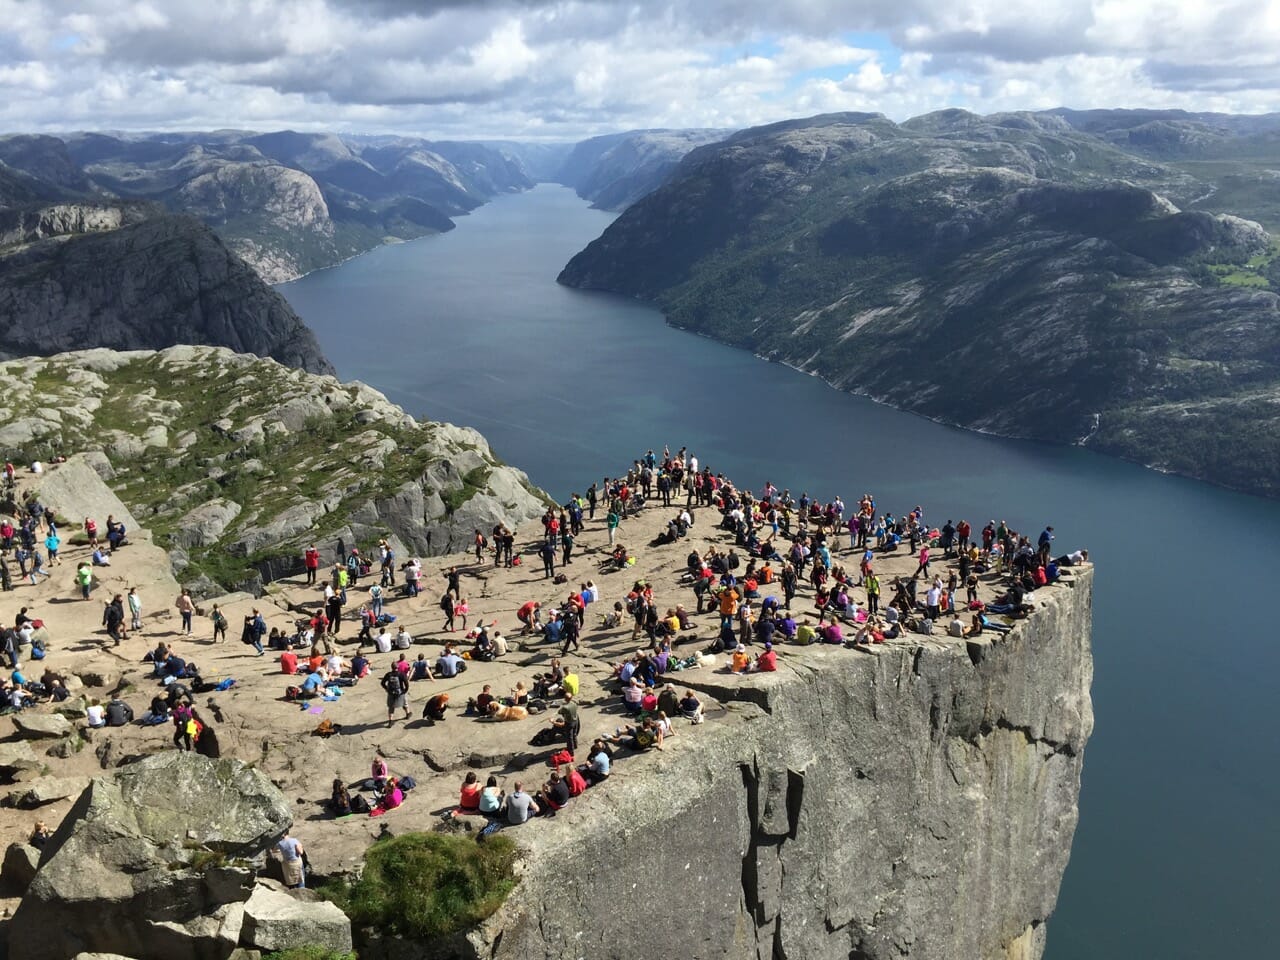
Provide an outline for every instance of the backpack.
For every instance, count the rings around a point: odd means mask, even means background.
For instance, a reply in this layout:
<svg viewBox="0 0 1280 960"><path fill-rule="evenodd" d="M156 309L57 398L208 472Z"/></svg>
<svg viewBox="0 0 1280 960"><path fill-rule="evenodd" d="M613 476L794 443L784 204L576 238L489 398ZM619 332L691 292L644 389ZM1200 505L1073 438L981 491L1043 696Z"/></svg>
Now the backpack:
<svg viewBox="0 0 1280 960"><path fill-rule="evenodd" d="M402 791L406 793L414 789L417 785L416 781L412 776L406 775L399 780L399 786Z"/></svg>

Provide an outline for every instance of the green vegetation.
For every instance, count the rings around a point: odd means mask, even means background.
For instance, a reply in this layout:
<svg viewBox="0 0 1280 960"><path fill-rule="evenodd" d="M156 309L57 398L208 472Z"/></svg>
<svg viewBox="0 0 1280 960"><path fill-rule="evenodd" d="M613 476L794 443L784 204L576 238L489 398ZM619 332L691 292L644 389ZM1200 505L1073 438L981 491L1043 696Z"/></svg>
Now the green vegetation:
<svg viewBox="0 0 1280 960"><path fill-rule="evenodd" d="M356 926L371 927L382 932L416 938L439 937L474 926L494 913L517 883L515 875L516 847L510 839L498 834L482 844L467 836L420 832L383 840L369 847L360 879L324 888L322 892L344 910Z"/></svg>
<svg viewBox="0 0 1280 960"><path fill-rule="evenodd" d="M357 954L353 952L334 952L318 946L301 946L265 954L262 960L357 960Z"/></svg>
<svg viewBox="0 0 1280 960"><path fill-rule="evenodd" d="M445 507L441 523L485 488L499 463L475 437L446 433L438 424L413 422L357 385L343 386L274 363L210 350L205 356L174 362L162 354L86 369L48 358L0 366L10 376L30 378L40 389L11 392L3 420L34 418L47 421L32 441L10 453L21 460L47 460L60 453L104 448L117 473L111 487L162 547L184 548L189 559L181 578L190 583L204 577L231 590L249 588L269 561L297 554L303 544L333 536L350 524L352 516L414 484L433 488ZM229 507L214 540L192 537L188 512L217 500L240 506L234 517ZM392 531L367 522L358 532L361 547ZM282 518L279 535L264 543L260 530ZM41 412L59 408L77 412L54 421Z"/></svg>

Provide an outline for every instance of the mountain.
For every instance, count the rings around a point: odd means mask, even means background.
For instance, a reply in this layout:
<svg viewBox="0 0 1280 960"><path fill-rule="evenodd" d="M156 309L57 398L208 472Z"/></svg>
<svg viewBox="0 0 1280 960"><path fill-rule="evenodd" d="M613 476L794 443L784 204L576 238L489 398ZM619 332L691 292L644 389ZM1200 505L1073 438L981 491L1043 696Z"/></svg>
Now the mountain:
<svg viewBox="0 0 1280 960"><path fill-rule="evenodd" d="M663 183L689 151L699 146L722 139L728 131L707 129L659 130L634 131L597 137L583 141L574 146L552 179L572 188L595 207L608 210L622 210Z"/></svg>
<svg viewBox="0 0 1280 960"><path fill-rule="evenodd" d="M219 131L130 136L82 133L63 138L18 134L0 138L0 205L107 198L155 201L172 212L197 215L269 282L282 282L396 240L404 240L453 229L451 217L466 213L500 193L528 189L534 182L515 153L476 143L432 142L404 137L340 137L330 133Z"/></svg>
<svg viewBox="0 0 1280 960"><path fill-rule="evenodd" d="M666 184L632 206L566 267L559 279L568 285L626 293L658 303L671 322L817 374L839 387L950 423L1007 435L1073 443L1247 491L1280 496L1280 304L1270 288L1277 250L1265 228L1237 216L1180 209L1166 197L1195 198L1214 185L1184 168L1127 151L1055 114L976 115L946 110L899 124L873 114L828 115L744 131L689 153Z"/></svg>
<svg viewBox="0 0 1280 960"><path fill-rule="evenodd" d="M206 226L194 217L169 215L152 204L73 202L54 205L0 210L0 356L43 355L90 347L121 349L157 348L183 343L224 345L237 351L272 357L287 365L319 373L333 372L312 334L284 300Z"/></svg>

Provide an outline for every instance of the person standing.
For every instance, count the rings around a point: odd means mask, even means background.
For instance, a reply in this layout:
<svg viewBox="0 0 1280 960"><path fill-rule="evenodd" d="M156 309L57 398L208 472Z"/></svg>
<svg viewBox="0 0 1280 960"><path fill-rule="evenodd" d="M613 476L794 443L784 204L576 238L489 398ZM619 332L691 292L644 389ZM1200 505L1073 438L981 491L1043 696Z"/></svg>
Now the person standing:
<svg viewBox="0 0 1280 960"><path fill-rule="evenodd" d="M142 603L140 598L137 593L136 587L130 587L127 596L128 607L131 619L131 629L138 631L142 629L141 615L142 607Z"/></svg>
<svg viewBox="0 0 1280 960"><path fill-rule="evenodd" d="M192 617L195 608L188 589L184 588L182 591L175 604L181 616L181 621L182 629L185 635L190 636L192 631Z"/></svg>
<svg viewBox="0 0 1280 960"><path fill-rule="evenodd" d="M287 887L297 889L305 889L305 851L301 842L287 832L285 836L276 844L281 856L284 880Z"/></svg>
<svg viewBox="0 0 1280 960"><path fill-rule="evenodd" d="M868 615L873 618L879 611L880 587L878 577L868 568L864 578L864 586L867 596L867 601Z"/></svg>
<svg viewBox="0 0 1280 960"><path fill-rule="evenodd" d="M265 654L262 645L262 638L267 632L267 624L257 608L253 608L250 614L245 617L242 633L242 642L255 648L259 657Z"/></svg>
<svg viewBox="0 0 1280 960"><path fill-rule="evenodd" d="M606 523L608 534L609 545L612 546L615 544L616 531L620 523L620 516L618 512L611 507L606 517Z"/></svg>
<svg viewBox="0 0 1280 960"><path fill-rule="evenodd" d="M219 608L217 604L213 604L211 615L213 626L213 635L212 642L225 641L228 622L225 616Z"/></svg>
<svg viewBox="0 0 1280 960"><path fill-rule="evenodd" d="M49 560L51 566L59 563L58 556L58 552L61 541L56 531L51 529L48 535L45 539L45 545Z"/></svg>
<svg viewBox="0 0 1280 960"><path fill-rule="evenodd" d="M320 561L320 555L318 550L314 544L310 544L304 552L304 563L306 571L306 585L313 585L316 583Z"/></svg>
<svg viewBox="0 0 1280 960"><path fill-rule="evenodd" d="M393 723L395 710L399 709L403 711L405 720L411 719L407 704L407 698L409 683L404 674L392 667L384 676L380 682L387 695L387 726L391 727Z"/></svg>
<svg viewBox="0 0 1280 960"><path fill-rule="evenodd" d="M81 592L82 599L89 600L91 592L93 575L91 566L87 561L83 561L77 566L76 580Z"/></svg>
<svg viewBox="0 0 1280 960"><path fill-rule="evenodd" d="M444 616L444 623L442 629L451 632L455 632L455 602L453 593L447 590L442 596L440 600L440 607Z"/></svg>
<svg viewBox="0 0 1280 960"><path fill-rule="evenodd" d="M576 749L580 730L580 723L579 708L571 693L566 693L563 704L558 712L560 723L565 737L566 747L571 754L576 753Z"/></svg>
<svg viewBox="0 0 1280 960"><path fill-rule="evenodd" d="M555 558L556 550L554 541L546 538L540 546L538 551L544 565L544 579L553 578L555 573Z"/></svg>

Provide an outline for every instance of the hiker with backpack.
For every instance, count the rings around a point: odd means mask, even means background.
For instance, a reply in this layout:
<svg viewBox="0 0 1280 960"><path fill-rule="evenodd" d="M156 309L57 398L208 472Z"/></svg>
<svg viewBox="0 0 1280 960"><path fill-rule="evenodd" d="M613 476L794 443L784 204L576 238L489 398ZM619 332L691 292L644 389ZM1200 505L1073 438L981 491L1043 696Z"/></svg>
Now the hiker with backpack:
<svg viewBox="0 0 1280 960"><path fill-rule="evenodd" d="M409 682L405 674L393 667L384 676L381 681L381 685L387 694L387 728L393 725L395 711L399 709L403 711L405 720L410 720L410 713L407 704L407 696L409 689Z"/></svg>
<svg viewBox="0 0 1280 960"><path fill-rule="evenodd" d="M258 656L264 656L264 651L261 640L266 634L268 629L265 620L257 608L253 608L251 613L245 617L242 635L242 642L255 648Z"/></svg>

